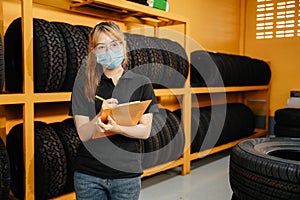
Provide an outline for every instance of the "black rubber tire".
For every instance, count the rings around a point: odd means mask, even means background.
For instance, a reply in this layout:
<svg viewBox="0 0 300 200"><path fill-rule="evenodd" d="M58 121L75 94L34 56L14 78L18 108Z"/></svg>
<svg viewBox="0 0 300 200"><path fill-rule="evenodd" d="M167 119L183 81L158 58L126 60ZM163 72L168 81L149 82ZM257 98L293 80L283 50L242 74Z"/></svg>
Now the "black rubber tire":
<svg viewBox="0 0 300 200"><path fill-rule="evenodd" d="M67 172L66 159L65 153L61 141L52 127L43 122L34 122L35 142L35 154L34 158L35 168L35 199L44 200L55 197L62 194L66 183ZM11 170L11 188L14 195L18 198L23 199L24 197L24 183L23 142L23 124L18 124L12 128L7 136L7 150L10 158Z"/></svg>
<svg viewBox="0 0 300 200"><path fill-rule="evenodd" d="M231 200L240 200L233 192Z"/></svg>
<svg viewBox="0 0 300 200"><path fill-rule="evenodd" d="M168 161L171 161L176 160L181 157L184 151L185 140L185 136L182 122L180 118L174 113L169 111L167 114L168 114L168 118L170 126L170 130L171 138L169 139L172 139L167 142L168 145L171 141L172 143L172 145L170 145L170 149L168 153Z"/></svg>
<svg viewBox="0 0 300 200"><path fill-rule="evenodd" d="M66 74L67 64L67 60L66 47L63 38L63 36L57 28L49 22L45 20L41 19L33 19L34 25L34 62L35 76L34 80L35 86L35 92L56 92L60 91L63 85Z"/></svg>
<svg viewBox="0 0 300 200"><path fill-rule="evenodd" d="M287 137L296 138L300 138L300 127L293 127L281 125L277 123L275 123L274 128L274 135L277 137Z"/></svg>
<svg viewBox="0 0 300 200"><path fill-rule="evenodd" d="M191 86L196 87L210 86L209 87L215 86L219 86L217 79L218 69L218 63L216 59L215 60L216 55L215 53L211 53L204 51L196 51L191 53L191 76L190 80L191 82Z"/></svg>
<svg viewBox="0 0 300 200"><path fill-rule="evenodd" d="M224 118L222 110L223 110L225 105L214 105L215 111L214 118L212 121L211 106L196 108L192 109L192 135L191 152L193 153L201 151L208 149L240 139L254 134L255 124L255 118L253 113L250 108L243 104L239 103L230 103L226 105L226 114L224 124L220 134L215 131L214 127L220 127L219 121L222 121L221 118ZM200 113L199 117L194 113ZM216 139L217 135L219 137L217 141ZM209 125L211 127L209 130ZM204 144L204 139L206 141Z"/></svg>
<svg viewBox="0 0 300 200"><path fill-rule="evenodd" d="M74 162L75 158L77 155L77 150L81 142L76 129L73 118L68 118L70 119L67 119L62 122L58 122L49 124L56 132L60 139L64 148L65 154L66 154L67 164L67 178L64 191L63 193L68 193L74 191Z"/></svg>
<svg viewBox="0 0 300 200"><path fill-rule="evenodd" d="M50 22L55 26L56 26L61 33L62 34L64 43L66 47L67 61L66 75L61 89L63 91L72 91L73 86L78 70L81 66L84 59L88 54L88 41L86 40L86 36L83 34L81 30L72 25L67 23L57 22Z"/></svg>
<svg viewBox="0 0 300 200"><path fill-rule="evenodd" d="M202 86L238 86L261 85L266 85L269 83L271 76L271 71L269 65L265 62L261 60L252 58L245 56L234 55L221 53L209 52L201 50L191 52L191 84L193 87ZM218 74L222 77L222 82L218 79Z"/></svg>
<svg viewBox="0 0 300 200"><path fill-rule="evenodd" d="M0 33L0 93L2 93L4 84L5 74L5 66L4 55L4 51L2 41L2 36Z"/></svg>
<svg viewBox="0 0 300 200"><path fill-rule="evenodd" d="M4 143L2 139L0 137L0 199L3 200L8 200L9 198L10 180L10 168L9 157Z"/></svg>
<svg viewBox="0 0 300 200"><path fill-rule="evenodd" d="M83 25L75 25L75 27L79 29L80 31L81 29L81 31L84 35L86 39L86 40L88 44L89 39L89 35L91 30L92 30L92 27L87 26Z"/></svg>
<svg viewBox="0 0 300 200"><path fill-rule="evenodd" d="M21 24L21 18L17 18L9 25L5 33L4 38L4 45L5 67L5 87L6 91L13 92L22 92L23 79L22 66L22 45Z"/></svg>
<svg viewBox="0 0 300 200"><path fill-rule="evenodd" d="M33 34L34 64L34 81L34 86L35 92L56 92L61 89L65 76L67 64L66 49L63 38L58 29L49 22L42 19L33 19ZM21 23L21 19L17 17L9 26L5 35L5 77L6 87L7 91L16 92L22 92L23 81L22 62L22 52Z"/></svg>
<svg viewBox="0 0 300 200"><path fill-rule="evenodd" d="M124 67L127 69L146 76L150 79L152 83L154 88L179 88L183 86L186 80L188 73L188 65L187 56L183 48L176 42L166 39L160 39L152 37L143 36L143 35L125 33L125 37L127 42L128 52L128 57L129 63Z"/></svg>
<svg viewBox="0 0 300 200"><path fill-rule="evenodd" d="M164 76L161 78L161 82L167 84L167 87L172 88L178 88L183 87L187 77L188 73L188 59L185 51L182 46L178 43L174 41L167 39L159 39L155 38L154 40L160 46L158 47L162 52L162 53L165 58L163 58L165 67L166 67Z"/></svg>
<svg viewBox="0 0 300 200"><path fill-rule="evenodd" d="M282 199L296 200L300 200L300 139L296 138L257 138L246 140L240 143L233 148L230 157L230 184L233 192L240 200L284 200Z"/></svg>
<svg viewBox="0 0 300 200"><path fill-rule="evenodd" d="M277 124L285 126L297 127L300 128L300 109L296 108L283 108L275 111L275 114L274 119L276 123Z"/></svg>
<svg viewBox="0 0 300 200"><path fill-rule="evenodd" d="M146 169L156 165L159 159L159 151L157 151L160 147L158 136L160 133L165 131L165 127L164 124L161 124L162 120L162 118L159 113L155 113L153 117L153 121L151 129L150 137L145 140L142 140L144 148L143 155L142 165L143 169ZM160 131L160 127L164 127L161 129Z"/></svg>

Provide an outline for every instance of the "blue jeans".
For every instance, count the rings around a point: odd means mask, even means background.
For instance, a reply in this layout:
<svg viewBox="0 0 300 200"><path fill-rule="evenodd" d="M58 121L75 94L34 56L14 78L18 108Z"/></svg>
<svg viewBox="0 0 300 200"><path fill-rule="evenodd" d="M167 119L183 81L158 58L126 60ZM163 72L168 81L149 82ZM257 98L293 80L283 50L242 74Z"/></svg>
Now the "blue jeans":
<svg viewBox="0 0 300 200"><path fill-rule="evenodd" d="M110 179L105 179L92 176L77 172L75 172L74 177L75 190L76 196L76 200L138 200L141 188L141 177L130 178Z"/></svg>

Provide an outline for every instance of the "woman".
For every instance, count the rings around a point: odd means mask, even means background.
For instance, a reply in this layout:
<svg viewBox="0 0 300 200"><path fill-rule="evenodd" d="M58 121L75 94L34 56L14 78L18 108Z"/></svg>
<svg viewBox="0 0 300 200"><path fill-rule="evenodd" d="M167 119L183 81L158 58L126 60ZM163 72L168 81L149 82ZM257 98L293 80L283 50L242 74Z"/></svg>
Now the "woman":
<svg viewBox="0 0 300 200"><path fill-rule="evenodd" d="M152 123L153 113L158 111L156 100L150 80L144 76L136 74L130 71L126 72L123 67L126 63L127 59L126 54L126 42L124 38L124 34L116 24L112 22L100 22L90 31L89 44L90 52L86 64L81 67L75 80L72 96L72 113L75 119L76 127L82 143L78 149L77 157L74 165L75 169L74 179L76 196L77 200L85 199L83 200L96 199L103 200L107 199L122 200L130 199L131 200L138 199L140 191L141 185L140 175L142 174L141 159L139 144L140 139L145 139L149 137ZM153 100L136 126L119 126L110 116L107 123L102 122L99 115L103 109L112 107L120 103L148 100ZM101 97L103 101L94 99L96 95ZM115 134L110 136L106 136L107 132Z"/></svg>

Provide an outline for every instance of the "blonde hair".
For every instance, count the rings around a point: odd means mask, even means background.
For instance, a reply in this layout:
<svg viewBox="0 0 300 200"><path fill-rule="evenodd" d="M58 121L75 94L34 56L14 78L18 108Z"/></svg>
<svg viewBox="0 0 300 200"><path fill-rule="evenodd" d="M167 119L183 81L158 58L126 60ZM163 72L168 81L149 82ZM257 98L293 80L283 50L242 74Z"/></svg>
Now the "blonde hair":
<svg viewBox="0 0 300 200"><path fill-rule="evenodd" d="M97 87L99 84L101 77L103 73L103 69L101 65L97 65L97 60L96 55L93 50L96 47L98 38L99 38L100 33L104 33L109 36L113 37L122 42L123 47L124 51L124 60L121 66L125 66L127 62L126 45L125 37L123 32L121 30L118 25L113 22L103 22L96 24L96 25L91 31L89 35L89 53L87 61L86 78L87 76L85 87L85 93L89 101L93 102L95 98L95 94Z"/></svg>

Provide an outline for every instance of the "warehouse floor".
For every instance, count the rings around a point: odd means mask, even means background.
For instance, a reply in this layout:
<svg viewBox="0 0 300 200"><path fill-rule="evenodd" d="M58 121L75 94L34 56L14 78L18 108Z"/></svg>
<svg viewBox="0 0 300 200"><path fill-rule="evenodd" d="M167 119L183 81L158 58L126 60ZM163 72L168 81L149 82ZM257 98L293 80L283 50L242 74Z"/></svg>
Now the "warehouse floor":
<svg viewBox="0 0 300 200"><path fill-rule="evenodd" d="M230 200L232 193L229 182L229 158L230 150L219 153L192 162L191 167L192 168L190 174L183 176L180 175L181 168L177 168L149 177L142 178L142 189L140 197L140 200L197 200L201 199L208 200Z"/></svg>

